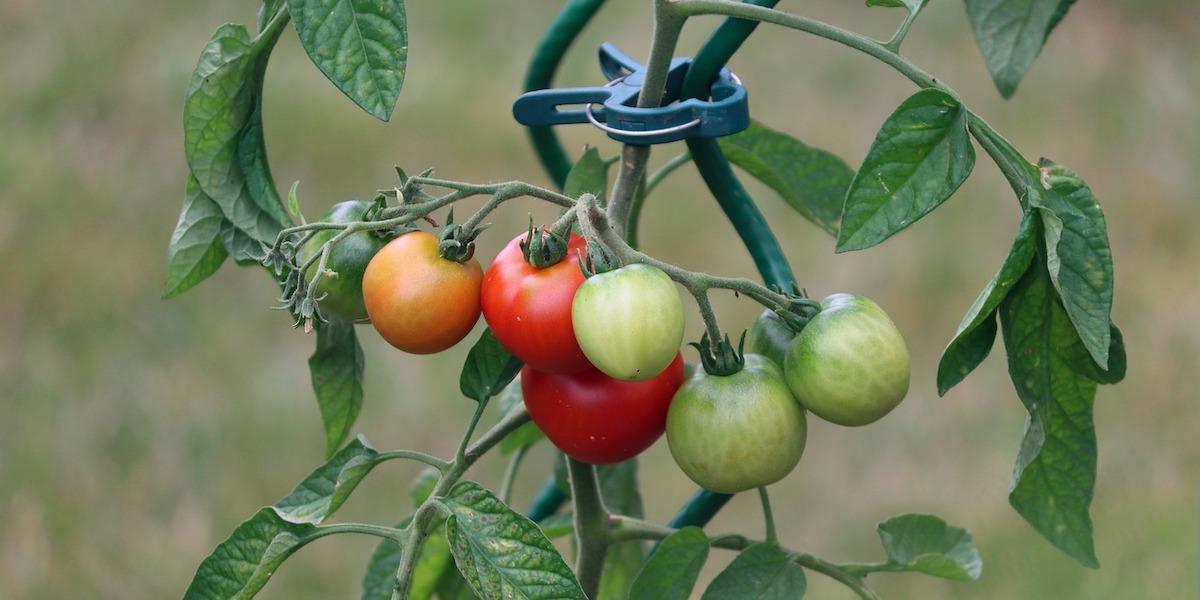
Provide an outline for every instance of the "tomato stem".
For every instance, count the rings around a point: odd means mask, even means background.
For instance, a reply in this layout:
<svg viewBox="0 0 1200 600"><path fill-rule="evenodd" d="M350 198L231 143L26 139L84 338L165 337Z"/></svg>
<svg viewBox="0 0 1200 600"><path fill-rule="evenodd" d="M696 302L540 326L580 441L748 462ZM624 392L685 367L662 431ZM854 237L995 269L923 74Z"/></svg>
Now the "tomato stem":
<svg viewBox="0 0 1200 600"><path fill-rule="evenodd" d="M758 491L761 502L765 525L766 535L766 542L774 544L778 544L778 539L775 522L768 492L766 486L759 486Z"/></svg>
<svg viewBox="0 0 1200 600"><path fill-rule="evenodd" d="M596 598L599 590L608 544L608 512L600 495L595 469L592 465L568 457L568 469L575 509L574 522L577 539L578 553L576 564L576 574L586 597Z"/></svg>

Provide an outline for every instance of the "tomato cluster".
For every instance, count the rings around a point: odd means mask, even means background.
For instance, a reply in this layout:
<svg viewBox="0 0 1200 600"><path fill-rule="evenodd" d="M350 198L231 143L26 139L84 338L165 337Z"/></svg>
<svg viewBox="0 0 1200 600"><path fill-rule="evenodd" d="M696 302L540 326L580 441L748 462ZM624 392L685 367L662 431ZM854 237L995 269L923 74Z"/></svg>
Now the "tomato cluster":
<svg viewBox="0 0 1200 600"><path fill-rule="evenodd" d="M558 237L560 261L534 261L529 252L536 234L545 242L553 234L531 231L513 238L484 271L473 257L458 262L442 256L437 236L421 231L404 234L384 245L378 239L350 236L329 258L337 277L319 282L323 308L335 317L355 321L368 317L385 341L412 354L439 352L465 338L482 314L498 341L525 364L520 376L524 402L533 421L560 450L575 459L594 464L617 463L637 455L666 433L672 457L689 477L708 490L733 493L776 482L792 471L801 459L807 437L806 411L835 424L858 427L875 421L897 407L909 385L909 355L897 329L880 307L866 298L839 293L822 300L821 310L800 328L769 309L754 324L745 355L720 345L727 358L723 363L703 346L702 364L686 382L680 348L684 331L683 307L675 284L660 268L638 263L586 277L576 257L586 256L587 244L581 236ZM330 212L330 220L360 218L366 204L342 203ZM325 240L315 240L302 251L314 254Z"/></svg>

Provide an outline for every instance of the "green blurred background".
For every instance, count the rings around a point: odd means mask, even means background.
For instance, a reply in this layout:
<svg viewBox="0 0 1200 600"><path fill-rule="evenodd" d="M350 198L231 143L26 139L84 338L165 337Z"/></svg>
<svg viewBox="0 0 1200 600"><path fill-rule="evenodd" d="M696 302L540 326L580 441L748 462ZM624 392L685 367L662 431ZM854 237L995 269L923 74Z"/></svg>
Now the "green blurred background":
<svg viewBox="0 0 1200 600"><path fill-rule="evenodd" d="M180 596L200 560L244 518L280 497L322 459L322 434L305 363L314 343L271 307L277 291L261 271L231 267L176 301L160 301L166 245L181 202L185 173L181 134L182 93L203 43L223 21L252 22L256 7L250 1L176 2L0 1L0 256L5 282L0 297L0 598L167 598ZM947 81L1031 157L1050 156L1085 175L1107 211L1117 271L1115 318L1124 329L1131 359L1128 380L1098 394L1095 420L1101 447L1094 513L1100 571L1083 570L1036 535L1007 505L1006 494L1024 418L999 355L943 399L934 392L935 363L961 316L1001 262L1020 217L1009 189L982 153L975 175L944 208L877 250L834 256L830 239L757 184L751 188L775 226L802 284L817 297L842 289L870 295L889 311L911 344L915 379L907 402L887 419L866 429L845 429L812 420L808 451L797 472L773 488L784 543L836 560L878 560L874 523L901 512L931 512L972 530L985 561L983 578L970 585L906 575L879 575L874 582L884 598L1197 598L1199 435L1195 407L1200 341L1198 126L1200 7L1183 1L1081 2L1071 11L1012 102L999 99L974 45L960 1L935 1L906 43L906 54ZM288 32L277 50L268 76L266 128L273 166L281 187L300 179L302 205L311 216L343 197L364 197L393 182L392 164L472 182L519 178L546 183L510 110L532 44L557 9L556 1L410 3L410 72L391 124L374 122L322 79ZM913 89L885 66L827 42L764 26L732 64L749 86L755 117L858 165L885 115ZM368 361L367 399L359 427L377 445L448 453L473 406L456 392L465 344L432 358L394 352L363 328ZM644 247L667 260L707 272L752 274L752 263L689 166L660 188L644 215ZM373 539L325 539L289 560L263 593L267 598L354 598ZM597 83L594 48L609 39L639 58L647 53L649 2L612 1L570 54L560 84ZM409 510L406 489L415 467L389 463L368 479L340 516L345 519L395 522ZM647 517L664 522L693 489L660 443L643 456ZM828 0L784 6L885 38L901 14L852 2ZM524 203L499 214L478 255L488 257L544 208ZM761 534L756 497L737 497L711 528ZM515 493L523 506L550 467L551 451L544 445L532 454ZM758 310L749 303L721 296L717 307L727 328L747 327ZM592 143L611 155L617 146L581 125L563 131L571 149ZM688 28L680 52L691 53L717 21L697 18ZM845 590L812 575L810 598L848 598ZM499 463L489 459L473 475L488 485L497 484ZM715 552L705 578L731 558ZM656 163L679 151L663 147Z"/></svg>

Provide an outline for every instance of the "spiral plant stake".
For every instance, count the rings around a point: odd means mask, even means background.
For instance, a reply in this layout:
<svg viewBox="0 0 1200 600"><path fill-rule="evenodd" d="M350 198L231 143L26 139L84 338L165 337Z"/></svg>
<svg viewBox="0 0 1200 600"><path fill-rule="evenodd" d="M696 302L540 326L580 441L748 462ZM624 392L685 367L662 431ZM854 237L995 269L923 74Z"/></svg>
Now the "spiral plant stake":
<svg viewBox="0 0 1200 600"><path fill-rule="evenodd" d="M409 49L404 1L263 0L254 33L240 25L222 25L203 49L188 88L183 118L189 175L182 213L170 242L165 297L177 296L215 273L226 259L263 267L281 286L280 306L317 339L308 367L324 424L326 460L289 494L244 521L200 564L185 598L252 598L294 551L328 534L363 534L381 538L363 578L362 598L682 599L690 597L711 548L739 553L702 593L704 600L803 597L812 572L834 579L865 600L879 597L866 583L871 573L907 571L954 580L977 580L983 565L970 534L932 515L906 514L878 523L883 560L840 564L780 544L767 486L786 477L803 457L810 419L861 427L886 416L909 391L909 354L899 331L879 305L854 293L808 298L731 164L761 180L817 227L835 237L837 252L871 249L947 201L973 170L977 143L1009 181L1023 217L1009 253L948 342L935 376L942 395L984 361L1001 332L1013 385L1028 415L1009 495L1011 506L1045 539L1085 567L1098 568L1089 509L1095 485L1097 448L1091 409L1098 385L1120 382L1127 362L1120 332L1112 322L1113 272L1105 219L1091 190L1074 171L1044 158L1032 164L943 81L899 53L928 0L867 0L866 5L903 9L897 32L886 42L774 8L775 0L647 0L654 21L650 54L643 65L607 44L600 50L602 85L564 90L550 87L562 58L604 0L568 0L537 46L513 116L525 125L554 189L520 181L479 184L396 170L399 180L369 201L343 201L312 223L299 214L296 185L281 198L269 169L263 133L263 82L273 47L290 24L316 67L361 109L386 122L401 91ZM725 65L761 22L811 35L878 59L920 88L887 116L859 170L750 118L746 88ZM460 376L460 393L477 404L454 455L446 458L411 450L380 451L351 433L363 402L364 355L355 325L368 323L393 346L416 355L442 351L467 337L482 314L488 326L470 350ZM689 271L637 250L640 214L660 182L692 162L754 259L760 280ZM985 61L1000 93L1009 98L1074 0L964 0ZM413 510L392 525L327 521L376 465L398 458L427 465L412 486ZM664 435L678 467L701 488L666 526L643 520L635 456ZM475 248L489 214L511 199L533 197L560 207L559 219L522 230L485 268ZM545 438L559 451L559 464L524 514L509 507L510 494L527 450ZM702 529L733 494L752 489L762 501L764 534L715 534ZM765 307L749 334L721 329L709 296L725 290ZM604 159L594 147L572 160L553 129L574 122L622 142L619 156ZM676 57L677 41L689 17L726 17L692 57ZM464 478L477 459L494 449L511 458L498 491ZM705 328L686 375L683 290L695 301ZM647 172L653 146L686 143L686 151ZM489 198L473 215L453 214L455 202L481 196ZM573 556L563 556L550 540L573 535ZM790 185L799 180L826 182L813 190Z"/></svg>

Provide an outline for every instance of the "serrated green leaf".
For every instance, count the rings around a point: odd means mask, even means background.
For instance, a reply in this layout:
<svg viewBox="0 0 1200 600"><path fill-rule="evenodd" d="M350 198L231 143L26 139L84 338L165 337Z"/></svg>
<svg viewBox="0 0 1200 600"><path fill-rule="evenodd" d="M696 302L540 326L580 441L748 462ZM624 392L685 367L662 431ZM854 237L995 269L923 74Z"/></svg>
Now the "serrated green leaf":
<svg viewBox="0 0 1200 600"><path fill-rule="evenodd" d="M522 363L502 346L490 329L486 329L469 352L460 376L460 390L466 396L479 402L483 402L502 391L520 372Z"/></svg>
<svg viewBox="0 0 1200 600"><path fill-rule="evenodd" d="M544 434L534 422L530 421L508 435L500 442L499 447L502 455L508 455L518 450L531 446L544 438ZM523 406L523 398L520 385L519 375L504 388L499 395L501 419L505 418L509 413Z"/></svg>
<svg viewBox="0 0 1200 600"><path fill-rule="evenodd" d="M362 381L365 368L365 361L362 349L357 340L354 326L348 323L331 321L318 327L316 350L308 361L312 384L320 408L326 436L326 456L332 456L349 435L360 411L363 401Z"/></svg>
<svg viewBox="0 0 1200 600"><path fill-rule="evenodd" d="M366 112L384 121L388 120L400 93L405 76L408 47L407 19L403 0L287 0L300 42L312 61L333 84Z"/></svg>
<svg viewBox="0 0 1200 600"><path fill-rule="evenodd" d="M997 274L987 285L963 318L954 337L945 350L938 365L937 382L939 395L943 395L960 382L984 360L992 347L997 330L995 313L1001 302L1027 270L1036 253L1039 229L1036 216L1028 211L1022 219L1018 232L1008 255Z"/></svg>
<svg viewBox="0 0 1200 600"><path fill-rule="evenodd" d="M274 190L266 162L261 125L261 90L268 58L282 28L267 31L252 40L243 26L223 25L214 35L203 50L187 91L184 118L184 139L187 162L201 189L220 206L225 217L238 229L255 240L270 243L290 221Z"/></svg>
<svg viewBox="0 0 1200 600"><path fill-rule="evenodd" d="M1105 218L1091 190L1075 172L1044 159L1040 166L1042 190L1034 199L1034 204L1041 210L1049 274L1065 308L1089 353L1102 369L1108 368L1113 290L1113 268Z"/></svg>
<svg viewBox="0 0 1200 600"><path fill-rule="evenodd" d="M707 536L698 527L686 527L665 538L634 580L629 596L629 600L686 600L690 596L692 589L709 553L709 544Z"/></svg>
<svg viewBox="0 0 1200 600"><path fill-rule="evenodd" d="M227 600L233 598L251 598L258 592L286 559L311 539L316 527L310 524L293 523L281 518L273 507L266 507L244 522L201 563L184 596L185 600Z"/></svg>
<svg viewBox="0 0 1200 600"><path fill-rule="evenodd" d="M700 600L800 600L806 594L807 582L803 568L775 544L759 543L744 550L712 581Z"/></svg>
<svg viewBox="0 0 1200 600"><path fill-rule="evenodd" d="M947 524L944 520L932 515L908 514L892 518L879 524L877 530L890 564L904 570L960 581L977 580L982 572L982 560L970 534L964 529Z"/></svg>
<svg viewBox="0 0 1200 600"><path fill-rule="evenodd" d="M588 147L569 172L563 187L563 194L571 198L577 198L585 193L592 193L602 206L606 200L608 172L610 164L601 158L596 148Z"/></svg>
<svg viewBox="0 0 1200 600"><path fill-rule="evenodd" d="M1085 566L1099 567L1094 550L1092 523L1088 511L1094 493L1097 450L1092 411L1097 384L1071 367L1089 356L1056 293L1044 261L1039 259L1032 264L1029 270L1000 306L1000 314L1011 379L1029 415L1016 466L1009 500L1014 509L1050 542Z"/></svg>
<svg viewBox="0 0 1200 600"><path fill-rule="evenodd" d="M378 453L363 436L359 436L336 454L326 463L314 471L297 486L294 491L274 505L281 517L293 522L318 524L331 515L345 502L356 487L377 464Z"/></svg>
<svg viewBox="0 0 1200 600"><path fill-rule="evenodd" d="M491 493L474 482L464 481L457 482L443 502L450 513L446 526L446 536L457 567L477 595L486 600L510 599L514 598L534 600L545 599L587 600L571 569L539 527L527 518L509 508Z"/></svg>
<svg viewBox="0 0 1200 600"><path fill-rule="evenodd" d="M909 97L885 121L846 194L836 252L866 249L877 244L909 226L933 210L952 195L971 173L975 162L975 154L967 128L968 112L954 96L937 89L925 89Z"/></svg>
<svg viewBox="0 0 1200 600"><path fill-rule="evenodd" d="M194 177L189 174L183 207L169 244L167 266L167 278L163 294L163 298L171 298L181 294L215 273L224 262L228 255L221 237L221 230L224 217L219 206L201 190Z"/></svg>
<svg viewBox="0 0 1200 600"><path fill-rule="evenodd" d="M752 122L749 128L735 135L718 138L719 145L728 160L761 181L777 193L797 212L829 233L836 235L846 192L855 173L843 160L829 152L808 146L790 136L773 130L758 122Z"/></svg>
<svg viewBox="0 0 1200 600"><path fill-rule="evenodd" d="M1061 0L965 0L968 16L972 24L976 40L992 78L1003 97L1008 98L1014 94L1020 82L1040 52L1053 25L1061 18L1060 9Z"/></svg>

